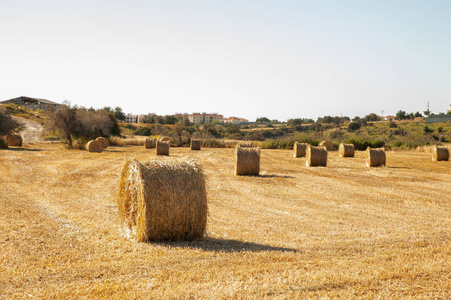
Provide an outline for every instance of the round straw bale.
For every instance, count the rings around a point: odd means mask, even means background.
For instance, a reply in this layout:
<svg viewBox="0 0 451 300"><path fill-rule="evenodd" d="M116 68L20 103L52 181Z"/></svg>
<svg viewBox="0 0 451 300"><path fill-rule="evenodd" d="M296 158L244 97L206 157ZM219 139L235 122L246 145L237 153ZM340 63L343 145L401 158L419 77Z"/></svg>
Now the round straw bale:
<svg viewBox="0 0 451 300"><path fill-rule="evenodd" d="M169 142L156 141L156 155L169 155L169 151L170 147Z"/></svg>
<svg viewBox="0 0 451 300"><path fill-rule="evenodd" d="M160 140L159 141L163 142L167 142L170 143L171 142L171 138L169 137L162 137L158 139Z"/></svg>
<svg viewBox="0 0 451 300"><path fill-rule="evenodd" d="M156 147L156 139L154 138L146 138L145 143L145 149L152 149Z"/></svg>
<svg viewBox="0 0 451 300"><path fill-rule="evenodd" d="M339 157L354 157L355 149L353 144L347 144L341 143L339 146Z"/></svg>
<svg viewBox="0 0 451 300"><path fill-rule="evenodd" d="M138 241L177 240L189 240L202 237L205 232L207 221L207 201L204 174L198 164L191 160L167 161L153 161L142 163L135 159L126 162L122 170L119 190L118 203L120 217L124 225L130 232L132 237Z"/></svg>
<svg viewBox="0 0 451 300"><path fill-rule="evenodd" d="M386 162L386 157L384 148L370 148L368 147L366 151L367 158L366 159L366 163L367 167L385 166Z"/></svg>
<svg viewBox="0 0 451 300"><path fill-rule="evenodd" d="M97 138L96 139L96 140L101 142L102 144L102 146L105 150L109 145L109 143L107 139L103 137L99 137Z"/></svg>
<svg viewBox="0 0 451 300"><path fill-rule="evenodd" d="M322 147L315 147L310 145L307 147L306 154L306 167L322 166L326 167L327 165L327 156L328 156L326 148Z"/></svg>
<svg viewBox="0 0 451 300"><path fill-rule="evenodd" d="M327 140L325 141L321 141L318 146L319 147L324 147L327 151L331 151L333 149L333 145L332 142L331 142Z"/></svg>
<svg viewBox="0 0 451 300"><path fill-rule="evenodd" d="M190 145L190 149L193 150L201 150L201 146L202 140L200 139L191 139Z"/></svg>
<svg viewBox="0 0 451 300"><path fill-rule="evenodd" d="M258 176L260 169L260 148L258 147L252 148L254 147L242 147L238 144L235 149L236 154L235 173L237 175L254 175Z"/></svg>
<svg viewBox="0 0 451 300"><path fill-rule="evenodd" d="M442 147L436 146L433 149L432 161L448 161L449 159L449 149L446 147Z"/></svg>
<svg viewBox="0 0 451 300"><path fill-rule="evenodd" d="M5 140L9 147L10 146L22 146L23 141L22 137L18 134L8 134L5 138Z"/></svg>
<svg viewBox="0 0 451 300"><path fill-rule="evenodd" d="M97 152L99 153L103 151L103 146L101 142L96 140L90 140L86 145L86 150L89 152Z"/></svg>
<svg viewBox="0 0 451 300"><path fill-rule="evenodd" d="M307 150L308 144L306 143L301 143L295 142L294 147L294 157L305 157L306 153L306 148Z"/></svg>

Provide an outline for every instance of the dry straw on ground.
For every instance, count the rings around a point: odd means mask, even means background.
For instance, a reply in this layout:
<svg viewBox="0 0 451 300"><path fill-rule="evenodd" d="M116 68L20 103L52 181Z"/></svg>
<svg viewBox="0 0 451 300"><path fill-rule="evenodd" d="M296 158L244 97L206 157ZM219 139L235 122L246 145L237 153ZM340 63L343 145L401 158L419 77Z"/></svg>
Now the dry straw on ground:
<svg viewBox="0 0 451 300"><path fill-rule="evenodd" d="M327 158L328 154L326 149L323 147L315 147L310 145L307 147L306 156L306 166L310 167L319 166L327 166Z"/></svg>
<svg viewBox="0 0 451 300"><path fill-rule="evenodd" d="M96 140L90 140L86 145L86 150L89 152L97 152L99 153L103 151L103 146L101 142Z"/></svg>
<svg viewBox="0 0 451 300"><path fill-rule="evenodd" d="M144 146L145 146L145 149L152 149L156 147L156 139L154 138L146 138Z"/></svg>
<svg viewBox="0 0 451 300"><path fill-rule="evenodd" d="M191 139L190 145L190 149L193 150L201 150L201 146L202 140L200 139Z"/></svg>
<svg viewBox="0 0 451 300"><path fill-rule="evenodd" d="M235 175L254 175L258 176L260 169L260 147L243 147L238 144L235 149L236 162L235 163Z"/></svg>
<svg viewBox="0 0 451 300"><path fill-rule="evenodd" d="M306 148L307 150L308 144L306 143L301 143L295 142L294 147L294 157L305 157L306 153Z"/></svg>
<svg viewBox="0 0 451 300"><path fill-rule="evenodd" d="M367 167L371 167L384 166L386 165L386 157L384 148L370 148L368 147L366 151L366 163Z"/></svg>
<svg viewBox="0 0 451 300"><path fill-rule="evenodd" d="M321 141L318 146L320 147L324 147L327 151L331 151L333 149L333 145L332 142L331 142L327 140L325 141Z"/></svg>
<svg viewBox="0 0 451 300"><path fill-rule="evenodd" d="M119 211L122 222L130 231L132 236L138 241L173 240L188 240L202 237L205 232L207 220L207 201L204 174L198 164L191 160L179 161L153 161L142 163L135 159L125 163L121 175L118 203Z"/></svg>
<svg viewBox="0 0 451 300"><path fill-rule="evenodd" d="M354 157L355 149L353 144L347 144L341 143L339 146L339 157Z"/></svg>
<svg viewBox="0 0 451 300"><path fill-rule="evenodd" d="M5 138L5 140L9 147L10 146L22 146L23 141L22 137L18 134L8 134Z"/></svg>
<svg viewBox="0 0 451 300"><path fill-rule="evenodd" d="M449 149L446 147L435 146L433 149L432 158L433 161L448 161L449 159Z"/></svg>
<svg viewBox="0 0 451 300"><path fill-rule="evenodd" d="M156 155L169 155L169 151L170 147L169 142L156 141Z"/></svg>
<svg viewBox="0 0 451 300"><path fill-rule="evenodd" d="M109 146L109 143L107 139L103 137L99 137L95 139L97 140L95 141L100 141L104 150L105 149Z"/></svg>

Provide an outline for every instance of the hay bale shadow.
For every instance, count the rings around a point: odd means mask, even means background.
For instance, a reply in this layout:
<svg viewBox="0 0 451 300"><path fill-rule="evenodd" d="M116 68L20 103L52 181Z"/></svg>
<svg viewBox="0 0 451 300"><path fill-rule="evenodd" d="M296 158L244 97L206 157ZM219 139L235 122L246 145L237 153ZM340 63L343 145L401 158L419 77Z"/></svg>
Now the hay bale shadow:
<svg viewBox="0 0 451 300"><path fill-rule="evenodd" d="M295 178L294 176L284 175L260 175L257 177L268 178Z"/></svg>
<svg viewBox="0 0 451 300"><path fill-rule="evenodd" d="M167 246L177 248L185 248L200 249L205 251L222 252L267 252L271 251L286 252L298 252L298 250L290 248L279 247L275 247L271 246L248 242L244 242L230 239L221 239L206 237L206 238L189 241L158 242L152 242L153 244L163 246Z"/></svg>

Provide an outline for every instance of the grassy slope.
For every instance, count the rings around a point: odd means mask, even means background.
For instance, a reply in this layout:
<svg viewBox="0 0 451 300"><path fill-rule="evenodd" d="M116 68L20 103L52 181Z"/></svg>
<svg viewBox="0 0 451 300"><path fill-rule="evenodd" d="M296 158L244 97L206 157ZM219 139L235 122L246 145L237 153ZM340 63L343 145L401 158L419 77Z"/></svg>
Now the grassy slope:
<svg viewBox="0 0 451 300"><path fill-rule="evenodd" d="M304 158L294 159L290 150L262 150L260 177L233 177L233 149L204 149L197 153L184 148L171 149L169 160L184 156L192 156L200 162L206 174L209 206L208 238L188 243L135 243L122 236L115 201L121 167L125 158L134 157L143 160L154 159L155 153L140 147L112 147L100 154L75 150L69 151L56 144L38 144L3 151L0 156L0 192L2 199L0 220L0 298L114 298L118 299L149 298L298 298L303 297L418 298L451 297L451 279L448 274L451 267L451 197L451 162L432 163L430 154L413 152L387 152L387 167L371 169L364 167L364 154L358 151L355 158L339 159L336 152L330 152L328 168L306 168Z"/></svg>

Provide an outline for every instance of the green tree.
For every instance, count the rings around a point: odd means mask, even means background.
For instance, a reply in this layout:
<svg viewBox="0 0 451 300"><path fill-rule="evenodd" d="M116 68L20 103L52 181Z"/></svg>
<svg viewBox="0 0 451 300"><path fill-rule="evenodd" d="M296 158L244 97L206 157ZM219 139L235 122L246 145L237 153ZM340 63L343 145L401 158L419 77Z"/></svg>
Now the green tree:
<svg viewBox="0 0 451 300"><path fill-rule="evenodd" d="M73 147L72 140L72 135L77 133L80 127L80 123L76 116L77 107L71 106L70 102L66 102L64 105L57 108L52 116L52 123L53 127L65 137L68 143L68 147L71 149Z"/></svg>
<svg viewBox="0 0 451 300"><path fill-rule="evenodd" d="M396 119L399 120L404 120L408 118L408 116L405 111L401 110L399 110L396 114Z"/></svg>
<svg viewBox="0 0 451 300"><path fill-rule="evenodd" d="M115 107L114 112L116 119L123 121L125 121L126 117L126 116L121 107Z"/></svg>
<svg viewBox="0 0 451 300"><path fill-rule="evenodd" d="M271 121L269 118L265 117L260 117L256 119L256 123L270 123Z"/></svg>

